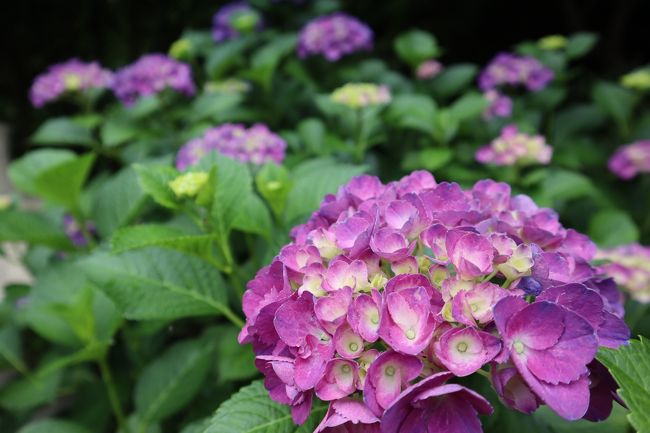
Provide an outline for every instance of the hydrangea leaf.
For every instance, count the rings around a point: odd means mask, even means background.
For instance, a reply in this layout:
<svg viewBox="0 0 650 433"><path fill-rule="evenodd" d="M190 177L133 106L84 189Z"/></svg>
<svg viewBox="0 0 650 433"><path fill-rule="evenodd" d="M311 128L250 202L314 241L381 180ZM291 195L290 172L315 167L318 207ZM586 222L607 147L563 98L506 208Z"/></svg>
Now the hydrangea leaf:
<svg viewBox="0 0 650 433"><path fill-rule="evenodd" d="M650 342L643 336L638 340L632 340L628 346L623 346L616 350L601 348L598 358L610 371L621 388L619 393L630 409L629 420L639 433L650 433L650 413L648 409L650 405Z"/></svg>
<svg viewBox="0 0 650 433"><path fill-rule="evenodd" d="M142 371L135 388L135 405L140 420L145 423L155 422L163 419L183 408L196 394L200 389L210 369L212 362L218 336L211 332L206 332L201 338L183 341L175 344L158 357Z"/></svg>
<svg viewBox="0 0 650 433"><path fill-rule="evenodd" d="M81 264L92 282L104 291L116 304L126 318L136 320L158 320L215 314L232 314L227 307L227 294L224 281L216 268L201 260L175 251L157 248L149 248L140 250L127 252L118 256L102 253L93 254Z"/></svg>
<svg viewBox="0 0 650 433"><path fill-rule="evenodd" d="M178 172L174 168L166 166L159 166L135 164L134 169L138 176L138 182L142 190L147 194L151 196L154 201L162 206L173 209L179 207L175 196L168 183L178 176Z"/></svg>
<svg viewBox="0 0 650 433"><path fill-rule="evenodd" d="M431 34L425 31L419 30L412 30L402 34L395 39L394 48L400 58L414 68L424 61L438 56L440 52L436 38Z"/></svg>
<svg viewBox="0 0 650 433"><path fill-rule="evenodd" d="M15 210L8 210L4 211L0 211L0 241L24 241L32 244L43 245L62 250L70 250L72 246L69 240L64 233L62 224L58 224L40 214L30 212Z"/></svg>
<svg viewBox="0 0 650 433"><path fill-rule="evenodd" d="M34 144L43 145L81 145L90 146L93 142L93 138L89 129L75 122L73 119L65 117L57 117L49 120L42 124L32 136L31 140Z"/></svg>
<svg viewBox="0 0 650 433"><path fill-rule="evenodd" d="M263 385L262 381L257 381L242 389L221 405L209 422L207 427L203 433L308 433L312 432L326 413L327 406L316 406L307 420L302 426L296 426L293 422L289 407L272 401Z"/></svg>
<svg viewBox="0 0 650 433"><path fill-rule="evenodd" d="M68 421L53 419L44 419L42 420L37 420L30 423L21 428L17 433L91 433L87 428L75 423Z"/></svg>
<svg viewBox="0 0 650 433"><path fill-rule="evenodd" d="M590 221L588 234L600 247L611 247L630 243L638 241L639 237L639 229L629 215L625 212L614 209L605 209L595 214Z"/></svg>
<svg viewBox="0 0 650 433"><path fill-rule="evenodd" d="M409 128L421 131L428 134L433 134L433 124L437 109L435 102L432 98L424 95L405 94L396 96L391 103L387 112L387 119L392 123L401 128Z"/></svg>
<svg viewBox="0 0 650 433"><path fill-rule="evenodd" d="M469 64L457 64L443 70L433 81L432 85L435 95L441 98L448 98L459 93L472 83L479 69L475 65Z"/></svg>

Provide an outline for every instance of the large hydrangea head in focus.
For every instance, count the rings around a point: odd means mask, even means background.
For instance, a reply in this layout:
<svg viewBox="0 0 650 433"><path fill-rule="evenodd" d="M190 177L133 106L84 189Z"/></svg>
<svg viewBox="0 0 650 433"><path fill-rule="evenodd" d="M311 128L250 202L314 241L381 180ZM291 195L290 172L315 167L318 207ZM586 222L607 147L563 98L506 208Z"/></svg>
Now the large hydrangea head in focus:
<svg viewBox="0 0 650 433"><path fill-rule="evenodd" d="M493 412L485 397L457 383L456 378L479 374L487 376L505 406L529 414L544 403L565 419L603 420L610 414L617 386L595 358L598 348L625 345L630 333L622 318L622 300L615 284L589 265L597 249L587 236L562 226L554 210L538 207L527 195L512 196L509 185L484 179L467 191L454 183L437 183L430 173L419 171L389 185L372 176L358 176L324 200L308 221L292 230L292 242L281 249L277 257L248 283L243 305L247 320L239 342L253 344L257 366L265 377L265 385L274 400L290 406L296 424L305 421L315 397L331 405L317 432L421 432L470 433L482 431L478 416Z"/></svg>

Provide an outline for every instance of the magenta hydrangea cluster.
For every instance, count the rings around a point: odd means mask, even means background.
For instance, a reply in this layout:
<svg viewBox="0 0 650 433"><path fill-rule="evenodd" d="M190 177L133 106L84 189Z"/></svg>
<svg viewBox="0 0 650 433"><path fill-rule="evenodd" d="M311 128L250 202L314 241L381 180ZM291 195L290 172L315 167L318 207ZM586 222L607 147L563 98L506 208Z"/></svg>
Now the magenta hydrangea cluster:
<svg viewBox="0 0 650 433"><path fill-rule="evenodd" d="M109 87L111 84L113 76L112 72L106 69L102 68L100 64L96 62L84 62L78 59L70 59L68 61L50 66L47 71L38 76L34 81L30 90L30 100L34 107L42 107L47 103L56 100L66 93L73 92L82 91L90 89L101 89Z"/></svg>
<svg viewBox="0 0 650 433"><path fill-rule="evenodd" d="M633 299L643 303L650 303L650 248L636 243L634 243L613 248L603 249L599 250L595 258L606 262L600 266L601 271L614 278L617 284L628 292Z"/></svg>
<svg viewBox="0 0 650 433"><path fill-rule="evenodd" d="M180 172L197 164L203 156L212 151L216 151L225 156L244 162L260 165L270 162L280 164L285 156L286 142L278 135L270 131L266 125L258 123L248 128L241 124L226 124L207 129L202 136L191 140L179 149L176 160L176 167Z"/></svg>
<svg viewBox="0 0 650 433"><path fill-rule="evenodd" d="M303 58L312 55L319 55L330 61L336 61L349 54L360 51L370 51L373 46L373 32L368 26L359 20L347 14L338 12L333 14L319 17L309 22L300 32L297 49L299 57Z"/></svg>
<svg viewBox="0 0 650 433"><path fill-rule="evenodd" d="M113 83L113 90L118 98L126 105L132 105L141 97L154 95L168 88L189 96L195 94L195 89L190 66L163 54L148 54L142 56L135 62L117 71Z"/></svg>
<svg viewBox="0 0 650 433"><path fill-rule="evenodd" d="M609 160L608 164L609 170L624 180L632 179L641 173L650 173L650 140L642 140L621 147L615 152Z"/></svg>
<svg viewBox="0 0 650 433"><path fill-rule="evenodd" d="M483 113L483 119L489 120L497 117L508 118L512 113L512 107L513 103L511 98L496 90L492 89L484 93L484 96L490 104Z"/></svg>
<svg viewBox="0 0 650 433"><path fill-rule="evenodd" d="M96 226L91 222L86 222L84 227L70 214L65 214L63 217L63 225L65 233L74 246L79 247L86 247L93 236L97 234Z"/></svg>
<svg viewBox="0 0 650 433"><path fill-rule="evenodd" d="M553 209L540 208L526 195L511 196L509 185L484 179L465 191L456 183L438 183L429 172L418 171L386 185L374 176L355 177L335 195L328 195L306 223L292 229L292 241L248 284L242 303L247 320L239 342L253 344L257 366L265 377L265 385L274 400L290 406L295 423L304 422L315 397L331 404L316 432L412 433L417 432L469 433L482 432L478 414L490 414L493 408L483 396L452 380L477 373L488 377L504 405L529 414L545 403L565 419L605 419L611 410L617 384L594 358L599 346L618 347L629 340L629 330L623 321L622 299L613 280L604 278L589 263L597 249L587 236L563 227Z"/></svg>
<svg viewBox="0 0 650 433"><path fill-rule="evenodd" d="M500 135L491 142L483 147L479 148L475 156L478 161L484 164L491 164L501 166L510 166L514 165L523 166L533 164L548 164L552 156L553 150L546 142L544 137L540 135L530 135L520 132L515 124L504 126Z"/></svg>
<svg viewBox="0 0 650 433"><path fill-rule="evenodd" d="M544 88L554 77L553 71L545 66L534 57L526 56L521 56L510 53L500 53L491 61L481 73L479 77L479 87L485 92L499 87L504 85L511 86L524 86L531 91L538 91Z"/></svg>
<svg viewBox="0 0 650 433"><path fill-rule="evenodd" d="M224 6L213 16L212 33L213 39L217 42L236 38L240 36L242 32L260 30L263 26L263 22L259 13L245 2L234 2Z"/></svg>

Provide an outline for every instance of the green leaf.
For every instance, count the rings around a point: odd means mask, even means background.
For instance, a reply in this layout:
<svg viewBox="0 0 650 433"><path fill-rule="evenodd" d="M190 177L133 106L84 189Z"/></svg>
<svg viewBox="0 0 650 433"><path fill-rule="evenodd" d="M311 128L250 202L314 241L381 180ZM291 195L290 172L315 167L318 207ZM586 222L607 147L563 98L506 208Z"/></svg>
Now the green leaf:
<svg viewBox="0 0 650 433"><path fill-rule="evenodd" d="M435 37L431 34L425 31L417 30L412 30L398 36L394 42L394 48L400 58L414 68L424 61L438 56L440 51Z"/></svg>
<svg viewBox="0 0 650 433"><path fill-rule="evenodd" d="M594 215L590 221L588 233L592 240L596 242L600 247L607 248L639 241L640 232L638 228L631 217L626 212L614 209L605 209Z"/></svg>
<svg viewBox="0 0 650 433"><path fill-rule="evenodd" d="M579 173L563 170L553 170L541 184L541 194L539 198L543 205L553 205L559 201L569 200L587 196L598 197L600 194L589 178Z"/></svg>
<svg viewBox="0 0 650 433"><path fill-rule="evenodd" d="M581 57L587 54L594 47L598 40L598 36L596 34L587 32L580 32L572 35L568 40L566 48L566 54L568 58L576 58Z"/></svg>
<svg viewBox="0 0 650 433"><path fill-rule="evenodd" d="M201 258L209 262L213 260L213 250L215 235L207 234L188 234L179 228L166 225L156 224L143 224L119 229L113 236L111 241L112 251L117 254L132 250L151 247L157 247L168 248Z"/></svg>
<svg viewBox="0 0 650 433"><path fill-rule="evenodd" d="M66 117L60 117L48 120L42 125L37 130L32 136L30 141L39 145L85 145L90 146L93 142L93 138L90 130L71 119Z"/></svg>
<svg viewBox="0 0 650 433"><path fill-rule="evenodd" d="M155 202L165 207L174 209L178 207L176 196L169 186L169 182L175 179L179 174L174 168L167 166L135 164L133 167L137 174L140 187L146 194L150 195Z"/></svg>
<svg viewBox="0 0 650 433"><path fill-rule="evenodd" d="M266 200L276 215L280 216L284 211L288 195L292 185L287 169L283 166L270 162L262 166L255 179L256 187L259 192Z"/></svg>
<svg viewBox="0 0 650 433"><path fill-rule="evenodd" d="M324 158L311 160L301 164L295 168L292 174L294 181L294 186L290 192L287 200L286 217L288 222L307 216L317 208L326 194L337 192L338 187L347 182L354 176L361 174L365 171L365 167L347 164L339 163L332 159Z"/></svg>
<svg viewBox="0 0 650 433"><path fill-rule="evenodd" d="M91 433L88 429L78 424L65 420L45 419L31 422L20 429L17 433Z"/></svg>
<svg viewBox="0 0 650 433"><path fill-rule="evenodd" d="M266 89L270 88L274 72L281 60L295 49L297 37L295 34L284 34L275 36L271 42L254 52L251 58L251 65L250 70L246 71L246 75Z"/></svg>
<svg viewBox="0 0 650 433"><path fill-rule="evenodd" d="M453 157L453 153L451 149L447 148L428 148L418 151L410 152L406 154L402 162L402 167L406 170L410 170L425 169L429 171L434 171L446 165Z"/></svg>
<svg viewBox="0 0 650 433"><path fill-rule="evenodd" d="M631 340L629 346L622 346L616 350L601 348L598 358L609 370L621 388L619 392L631 412L628 416L629 421L639 433L650 433L650 413L648 409L650 405L650 344L647 339L641 336L639 340Z"/></svg>
<svg viewBox="0 0 650 433"><path fill-rule="evenodd" d="M595 86L592 93L592 97L597 106L605 113L609 115L614 119L621 130L625 133L628 131L632 113L634 107L638 101L634 94L629 90L612 83L602 82Z"/></svg>
<svg viewBox="0 0 650 433"><path fill-rule="evenodd" d="M258 234L268 239L271 237L272 223L271 216L268 209L261 198L254 194L249 194L244 196L238 206L238 213L232 224L233 228L244 232Z"/></svg>
<svg viewBox="0 0 650 433"><path fill-rule="evenodd" d="M232 326L219 328L219 336L217 340L217 364L218 378L220 382L234 381L252 378L259 373L255 365L255 355L250 344L240 345L238 339L239 329Z"/></svg>
<svg viewBox="0 0 650 433"><path fill-rule="evenodd" d="M0 329L0 357L4 358L10 365L23 374L27 372L28 368L24 363L22 359L20 333L18 327L10 323Z"/></svg>
<svg viewBox="0 0 650 433"><path fill-rule="evenodd" d="M405 94L403 95L397 95L392 101L387 111L386 115L388 120L395 125L401 128L409 128L421 131L429 134L433 134L433 124L437 109L434 100L427 96L414 94Z"/></svg>
<svg viewBox="0 0 650 433"><path fill-rule="evenodd" d="M321 154L325 149L325 145L326 129L323 121L317 118L308 118L301 121L298 125L297 129L302 141L309 152L315 154Z"/></svg>
<svg viewBox="0 0 650 433"><path fill-rule="evenodd" d="M90 280L107 294L121 310L125 318L135 320L168 320L185 317L227 313L226 286L218 270L201 260L176 251L154 248L149 248L136 251L130 251L118 256L101 253L94 254L83 262L83 268Z"/></svg>
<svg viewBox="0 0 650 433"><path fill-rule="evenodd" d="M138 214L145 202L146 196L144 192L138 185L138 176L135 170L130 167L125 167L119 172L99 187L92 196L92 201L91 216L100 234L105 237L109 236L117 229L130 223Z"/></svg>
<svg viewBox="0 0 650 433"><path fill-rule="evenodd" d="M64 206L71 210L76 210L81 189L91 169L95 156L89 153L79 157L70 151L62 150L43 149L31 152L9 166L9 176L15 186L25 192Z"/></svg>
<svg viewBox="0 0 650 433"><path fill-rule="evenodd" d="M469 86L473 81L477 73L478 69L475 65L469 64L457 64L446 69L433 80L432 84L434 93L441 98L447 98L459 93Z"/></svg>
<svg viewBox="0 0 650 433"><path fill-rule="evenodd" d="M0 211L0 241L24 241L36 245L45 245L56 249L69 250L72 246L63 229L62 223L57 224L41 215L36 213L10 209L11 210Z"/></svg>
<svg viewBox="0 0 650 433"><path fill-rule="evenodd" d="M449 109L451 116L455 118L458 121L462 121L473 118L478 117L482 114L489 104L486 98L477 93L467 93L453 103Z"/></svg>
<svg viewBox="0 0 650 433"><path fill-rule="evenodd" d="M187 121L194 122L199 122L205 120L211 120L218 121L224 117L224 115L241 103L243 96L240 94L214 93L204 93L193 101Z"/></svg>
<svg viewBox="0 0 650 433"><path fill-rule="evenodd" d="M214 354L216 339L203 337L203 338L182 341L173 345L144 369L140 375L135 387L135 406L140 419L147 424L151 422L159 421L177 412L193 399L203 384L214 358ZM206 333L210 337L216 337L211 333Z"/></svg>
<svg viewBox="0 0 650 433"><path fill-rule="evenodd" d="M128 117L124 116L115 116L113 117L109 117L102 126L100 132L100 136L102 144L107 147L113 147L121 145L134 138L138 134L139 130L137 123Z"/></svg>
<svg viewBox="0 0 650 433"><path fill-rule="evenodd" d="M61 383L62 376L62 372L59 370L46 375L23 377L3 387L0 391L0 407L10 411L22 411L31 409L43 404L54 400Z"/></svg>
<svg viewBox="0 0 650 433"><path fill-rule="evenodd" d="M245 39L234 39L236 40L226 41L214 46L208 55L207 55L205 67L207 72L207 75L213 79L218 79L231 67L239 62L243 57L242 52L248 45L248 41Z"/></svg>
<svg viewBox="0 0 650 433"><path fill-rule="evenodd" d="M268 391L264 387L262 381L257 381L252 384L243 388L220 406L209 422L208 426L204 433L307 433L312 432L326 412L327 406L318 406L312 410L311 415L302 426L296 426L293 422L289 407L272 401L268 395Z"/></svg>

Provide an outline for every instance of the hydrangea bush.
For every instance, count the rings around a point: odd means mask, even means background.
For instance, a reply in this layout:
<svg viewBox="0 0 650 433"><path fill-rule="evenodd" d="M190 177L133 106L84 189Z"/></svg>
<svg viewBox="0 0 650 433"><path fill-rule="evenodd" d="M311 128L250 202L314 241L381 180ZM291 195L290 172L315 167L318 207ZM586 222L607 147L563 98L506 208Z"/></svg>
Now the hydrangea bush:
<svg viewBox="0 0 650 433"><path fill-rule="evenodd" d="M630 64L619 77L597 73L583 57L602 48L595 34L552 35L506 47L487 63L476 64L424 29L407 29L393 38L371 27L379 15L350 14L336 1L257 1L227 4L204 17L203 27L185 31L163 52L87 62L75 59L48 67L25 93L43 121L28 141L35 146L12 162L7 172L15 192L0 197L1 263L15 269L0 276L0 430L9 432L250 433L546 432L647 430L648 342L649 271L648 66Z"/></svg>

